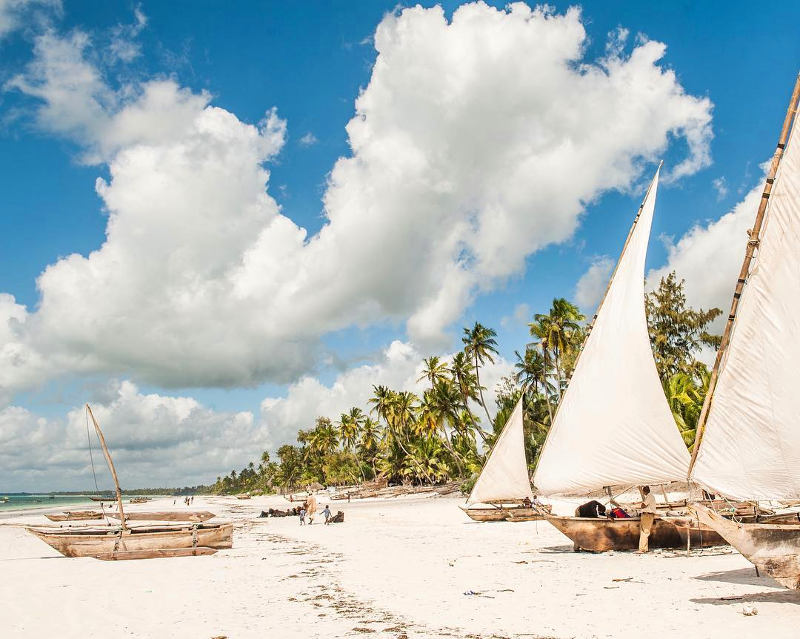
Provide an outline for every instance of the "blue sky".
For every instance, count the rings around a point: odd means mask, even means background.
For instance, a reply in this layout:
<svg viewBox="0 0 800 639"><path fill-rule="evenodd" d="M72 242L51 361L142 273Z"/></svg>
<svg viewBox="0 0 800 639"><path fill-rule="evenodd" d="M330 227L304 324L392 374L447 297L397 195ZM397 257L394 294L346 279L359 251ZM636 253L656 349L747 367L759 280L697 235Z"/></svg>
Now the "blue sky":
<svg viewBox="0 0 800 639"><path fill-rule="evenodd" d="M108 222L108 203L95 190L98 177L113 185L110 167L136 142L116 146L88 163L87 148L108 143L89 121L71 130L64 120L42 120L42 106L56 94L43 94L33 66L46 33L51 45L85 33L82 61L98 72L109 113L135 101L147 82L166 80L195 96L207 91L207 103L235 116L240 123L259 125L273 107L285 127L283 141L263 153L270 173L267 190L284 215L313 238L326 222L323 199L336 160L353 156L346 127L356 113L354 103L360 92L379 95L373 34L389 13L400 17L403 5L379 2L234 3L145 1L140 3L33 2L23 6L0 2L0 20L11 24L0 38L0 186L0 289L27 310L34 353L49 355L43 344L70 352L48 362L34 381L9 381L0 408L26 411L12 428L25 429L38 418L52 422L51 437L64 436L59 427L69 428L69 412L88 398L111 403L119 384L130 380L141 394L193 399L210 413L226 415L220 433L230 426L231 414L250 413L255 447L274 444L297 426L285 414L279 428L268 421L260 402L287 396L290 383L307 374L326 388L358 366L387 366L385 351L394 340L412 345L418 355L450 352L459 344L461 327L477 321L497 329L503 357L509 360L527 342L526 325L513 317L521 304L530 313L545 311L554 296L573 297L578 281L598 258L615 258L659 157L668 173L690 155L684 125L693 131L698 105L684 100L674 110L687 108L686 123L658 124L674 114L654 114L653 135L664 134L670 143L657 150L618 152L615 163L632 157L634 166L575 192L588 199L577 213L564 204L565 225L541 246L520 249L525 269L512 265L495 277L480 274L472 278L454 319L443 319L443 332L408 330L420 305L413 286L398 289L396 312L391 299L381 301L382 311L359 309L358 291L352 293L353 317L331 300L336 318L297 338L299 347L281 375L280 357L271 367L269 349L254 343L252 370L238 376L230 362L231 372L180 376L178 367L118 353L75 357L76 348L91 349L84 334L51 328L59 324L36 312L43 300L35 282L47 266L74 252L85 257L102 245ZM664 43L667 52L652 65L661 72L675 72L674 84L695 102L710 99L710 125L702 141L710 155L677 180L660 187L647 268L681 265L682 254L667 249L700 225L698 233L707 243L730 241L714 234L713 222L736 207L761 180L759 165L771 155L800 58L796 27L800 7L783 7L779 18L748 3L587 2L574 22L587 31L579 64L597 65L608 52L609 34L627 30L619 55L624 62L646 40ZM705 305L726 304L734 274L720 267L719 286L700 286L709 275L684 269L693 301ZM583 162L553 176L537 175L538 184L558 183L560 194L599 171ZM224 463L254 457L256 450L229 451L166 480L194 479ZM494 112L505 118L516 98L513 86L505 86L495 108L487 106L463 134L477 133ZM39 485L53 479L32 464L7 477L8 489ZM105 299L68 299L60 312L72 313L76 306L105 305ZM406 70L391 66L381 80L397 92L413 84L385 80ZM404 100L399 94L386 103L378 95L368 117ZM572 4L555 2L554 15L564 17ZM358 205L344 205L353 216L379 215L372 209L352 212ZM237 313L258 315L262 308L242 305ZM448 21L460 4L442 3ZM133 47L115 59L114 42ZM577 93L561 99L579 104L587 96ZM200 356L185 364L188 370L204 366ZM112 283L114 292L125 300L124 284ZM177 346L175 352L198 351L193 344ZM209 356L208 368L228 369ZM546 226L547 207L539 202L542 224ZM458 63L441 78L464 71ZM643 139L650 133L646 121L638 130ZM74 482L81 483L81 468L75 466ZM284 341L296 338L282 326ZM743 244L731 248L731 255L739 256ZM435 241L419 254L439 249ZM583 113L592 115L593 104L585 104ZM431 273L411 270L421 280ZM180 342L178 333L163 340ZM454 156L443 163L465 161Z"/></svg>

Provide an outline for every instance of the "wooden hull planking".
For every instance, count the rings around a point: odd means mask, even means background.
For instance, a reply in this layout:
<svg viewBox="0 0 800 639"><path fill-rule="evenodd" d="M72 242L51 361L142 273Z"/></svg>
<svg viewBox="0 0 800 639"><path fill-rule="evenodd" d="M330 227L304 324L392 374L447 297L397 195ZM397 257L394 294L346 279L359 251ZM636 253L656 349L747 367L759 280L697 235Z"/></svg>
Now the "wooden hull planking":
<svg viewBox="0 0 800 639"><path fill-rule="evenodd" d="M701 505L693 505L689 507L694 511L701 522L711 527L725 538L727 542L758 568L786 587L795 590L800 589L800 523L739 523L725 518Z"/></svg>
<svg viewBox="0 0 800 639"><path fill-rule="evenodd" d="M573 541L574 549L595 552L603 552L613 550L638 550L640 531L640 518L603 519L548 515L545 519ZM699 526L688 517L672 517L664 518L656 516L652 527L648 544L650 549L661 548L687 548L687 535L691 535L691 547L705 547L723 545L728 543L710 527Z"/></svg>
<svg viewBox="0 0 800 639"><path fill-rule="evenodd" d="M542 520L544 517L539 509L531 508L520 505L499 505L492 507L488 506L478 507L471 507L459 506L469 517L475 521L483 522L492 521L492 522L501 521L520 522L525 521Z"/></svg>
<svg viewBox="0 0 800 639"><path fill-rule="evenodd" d="M211 555L216 553L218 549L206 547L194 547L190 548L173 548L149 550L141 550L119 551L107 553L100 553L94 558L106 561L115 560L124 560L143 559L164 558Z"/></svg>
<svg viewBox="0 0 800 639"><path fill-rule="evenodd" d="M105 516L101 512L95 511L67 511L62 514L46 514L45 516L52 521L56 522L65 521L73 521L86 520L101 519Z"/></svg>
<svg viewBox="0 0 800 639"><path fill-rule="evenodd" d="M216 514L206 511L195 512L193 511L154 511L150 512L125 512L125 521L176 521L203 522L213 518ZM115 519L120 519L119 513L108 513L108 517Z"/></svg>
<svg viewBox="0 0 800 639"><path fill-rule="evenodd" d="M151 526L129 529L123 532L119 529L112 530L94 529L55 529L28 528L26 529L66 557L98 557L102 555L121 551L156 552L168 549L206 547L214 549L232 548L232 524L226 524L204 524L189 526Z"/></svg>

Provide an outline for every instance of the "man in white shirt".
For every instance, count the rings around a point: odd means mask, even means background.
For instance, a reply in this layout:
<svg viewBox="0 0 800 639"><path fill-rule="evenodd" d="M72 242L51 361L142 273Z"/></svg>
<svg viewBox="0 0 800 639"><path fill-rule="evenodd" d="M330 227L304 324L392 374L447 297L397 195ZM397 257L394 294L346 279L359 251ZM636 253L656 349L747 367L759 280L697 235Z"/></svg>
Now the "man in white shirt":
<svg viewBox="0 0 800 639"><path fill-rule="evenodd" d="M655 499L650 490L649 486L643 486L642 491L643 497L641 513L639 546L638 553L645 553L649 551L648 542L650 533L657 510Z"/></svg>

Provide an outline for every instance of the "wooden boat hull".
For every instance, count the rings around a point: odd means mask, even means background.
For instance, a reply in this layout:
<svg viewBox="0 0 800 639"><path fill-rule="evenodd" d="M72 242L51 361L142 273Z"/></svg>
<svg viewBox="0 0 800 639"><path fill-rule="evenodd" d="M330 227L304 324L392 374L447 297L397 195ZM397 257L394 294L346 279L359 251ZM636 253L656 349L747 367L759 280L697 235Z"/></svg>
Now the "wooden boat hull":
<svg viewBox="0 0 800 639"><path fill-rule="evenodd" d="M125 531L118 529L107 530L99 529L57 529L27 528L27 530L65 556L70 557L98 557L105 554L123 551L131 551L155 553L168 549L206 547L216 549L232 548L232 523L225 524L200 524L180 526L149 526L129 529Z"/></svg>
<svg viewBox="0 0 800 639"><path fill-rule="evenodd" d="M795 590L800 589L800 523L740 523L725 518L702 505L691 505L690 509L695 513L701 522L711 527L725 538L727 542L758 568L786 587Z"/></svg>
<svg viewBox="0 0 800 639"><path fill-rule="evenodd" d="M546 515L547 521L572 540L575 551L584 550L594 552L603 552L611 550L638 550L640 531L640 518L606 519ZM648 544L650 549L661 548L687 548L687 536L691 534L691 547L703 547L726 545L726 541L710 527L697 525L691 518L673 517L664 518L657 516L652 527Z"/></svg>
<svg viewBox="0 0 800 639"><path fill-rule="evenodd" d="M176 521L203 522L213 518L216 514L206 511L195 512L191 511L154 511L150 512L125 512L125 521ZM115 519L120 519L119 513L116 512L112 513L108 513L108 517Z"/></svg>
<svg viewBox="0 0 800 639"><path fill-rule="evenodd" d="M45 516L50 520L55 522L66 521L73 521L86 520L101 519L105 516L101 512L95 511L67 511L62 514L46 514Z"/></svg>
<svg viewBox="0 0 800 639"><path fill-rule="evenodd" d="M205 547L194 547L192 548L177 548L161 549L142 551L133 550L125 551L119 551L108 553L101 553L95 556L95 558L106 561L113 560L126 560L141 559L164 558L194 556L202 556L215 554L218 549Z"/></svg>
<svg viewBox="0 0 800 639"><path fill-rule="evenodd" d="M489 522L504 521L508 515L506 510L499 508L462 508L462 509L472 520L480 522Z"/></svg>
<svg viewBox="0 0 800 639"><path fill-rule="evenodd" d="M498 506L469 507L460 506L463 511L472 519L479 522L496 521L502 521L517 522L539 520L545 519L540 509L536 509L527 507L520 505L504 505Z"/></svg>

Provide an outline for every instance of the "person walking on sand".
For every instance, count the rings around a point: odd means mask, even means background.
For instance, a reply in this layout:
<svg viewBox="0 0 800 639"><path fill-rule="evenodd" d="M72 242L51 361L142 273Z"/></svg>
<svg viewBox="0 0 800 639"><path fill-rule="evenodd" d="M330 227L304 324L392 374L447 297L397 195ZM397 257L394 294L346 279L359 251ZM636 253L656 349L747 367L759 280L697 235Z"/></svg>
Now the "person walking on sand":
<svg viewBox="0 0 800 639"><path fill-rule="evenodd" d="M649 550L649 537L656 513L657 512L655 499L648 486L643 486L642 489L643 498L641 510L639 548L637 553L647 553Z"/></svg>
<svg viewBox="0 0 800 639"><path fill-rule="evenodd" d="M324 517L325 521L325 525L327 525L331 516L331 511L329 510L329 506L326 504L322 512L322 514Z"/></svg>
<svg viewBox="0 0 800 639"><path fill-rule="evenodd" d="M304 525L305 519L306 511L304 507L299 508L299 514L300 526Z"/></svg>
<svg viewBox="0 0 800 639"><path fill-rule="evenodd" d="M306 516L308 520L308 525L312 525L317 508L317 502L315 497L312 493L308 498L306 502Z"/></svg>

